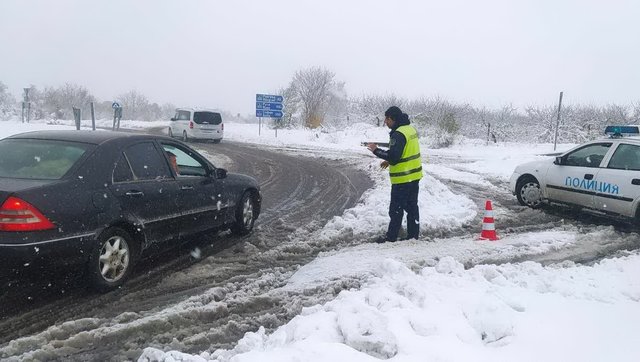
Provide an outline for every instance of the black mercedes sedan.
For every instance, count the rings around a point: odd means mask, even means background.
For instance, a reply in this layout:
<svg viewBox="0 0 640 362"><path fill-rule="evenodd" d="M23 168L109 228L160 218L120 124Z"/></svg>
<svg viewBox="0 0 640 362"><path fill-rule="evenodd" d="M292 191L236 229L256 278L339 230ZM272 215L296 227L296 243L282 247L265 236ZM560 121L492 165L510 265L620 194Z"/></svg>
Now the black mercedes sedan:
<svg viewBox="0 0 640 362"><path fill-rule="evenodd" d="M120 286L127 278L135 263L151 251L166 250L197 233L228 229L239 236L250 233L260 212L261 196L257 180L247 176L229 173L224 168L217 168L204 157L180 141L162 136L99 131L38 131L19 134L0 140L0 269L25 268L40 262L85 268L91 285L101 290L108 290Z"/></svg>

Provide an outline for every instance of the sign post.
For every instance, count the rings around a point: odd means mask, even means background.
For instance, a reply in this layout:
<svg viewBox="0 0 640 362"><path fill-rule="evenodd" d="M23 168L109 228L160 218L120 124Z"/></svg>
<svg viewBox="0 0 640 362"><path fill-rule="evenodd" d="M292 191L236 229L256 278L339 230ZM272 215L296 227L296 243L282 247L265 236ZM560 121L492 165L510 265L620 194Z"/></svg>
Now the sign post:
<svg viewBox="0 0 640 362"><path fill-rule="evenodd" d="M256 94L256 115L259 119L259 136L261 131L261 121L263 117L269 118L282 119L284 111L283 100L283 96L278 95L260 94ZM276 126L276 139L277 137L277 124Z"/></svg>

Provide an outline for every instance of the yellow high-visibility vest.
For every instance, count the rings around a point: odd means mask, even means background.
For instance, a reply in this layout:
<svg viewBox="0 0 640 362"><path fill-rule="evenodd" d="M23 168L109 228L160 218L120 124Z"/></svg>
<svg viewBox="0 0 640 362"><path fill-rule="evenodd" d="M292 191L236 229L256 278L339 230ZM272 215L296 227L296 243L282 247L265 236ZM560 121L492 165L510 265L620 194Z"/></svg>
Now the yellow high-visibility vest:
<svg viewBox="0 0 640 362"><path fill-rule="evenodd" d="M396 184L405 183L422 179L422 167L418 135L416 129L410 125L405 125L397 128L396 130L405 136L406 142L401 158L398 163L389 167L390 179L392 184Z"/></svg>

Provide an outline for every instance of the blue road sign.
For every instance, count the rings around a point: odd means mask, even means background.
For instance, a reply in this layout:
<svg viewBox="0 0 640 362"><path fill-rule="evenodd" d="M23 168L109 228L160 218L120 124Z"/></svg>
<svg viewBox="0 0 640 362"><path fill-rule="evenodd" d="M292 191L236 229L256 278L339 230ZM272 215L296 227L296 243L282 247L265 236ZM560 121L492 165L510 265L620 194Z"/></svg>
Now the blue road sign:
<svg viewBox="0 0 640 362"><path fill-rule="evenodd" d="M260 94L256 94L256 102L263 102L282 103L283 101L283 96L275 95Z"/></svg>
<svg viewBox="0 0 640 362"><path fill-rule="evenodd" d="M282 111L274 110L265 110L257 109L256 112L256 117L263 118L261 117L272 118L281 118L283 117L283 113Z"/></svg>
<svg viewBox="0 0 640 362"><path fill-rule="evenodd" d="M121 105L117 102L113 102L112 104L112 108L121 108Z"/></svg>
<svg viewBox="0 0 640 362"><path fill-rule="evenodd" d="M282 103L264 102L256 102L256 110L262 110L260 109L267 110L281 110L283 109L283 105Z"/></svg>

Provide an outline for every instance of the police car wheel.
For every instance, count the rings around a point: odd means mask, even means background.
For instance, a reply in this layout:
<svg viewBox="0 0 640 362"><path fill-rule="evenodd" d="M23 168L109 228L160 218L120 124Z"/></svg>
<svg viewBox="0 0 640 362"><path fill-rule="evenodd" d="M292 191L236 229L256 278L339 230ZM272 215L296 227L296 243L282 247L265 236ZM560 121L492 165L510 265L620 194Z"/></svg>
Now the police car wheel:
<svg viewBox="0 0 640 362"><path fill-rule="evenodd" d="M521 205L530 207L534 209L538 208L542 206L542 194L539 183L536 179L531 177L523 180L518 183L516 190L516 194L518 201Z"/></svg>

